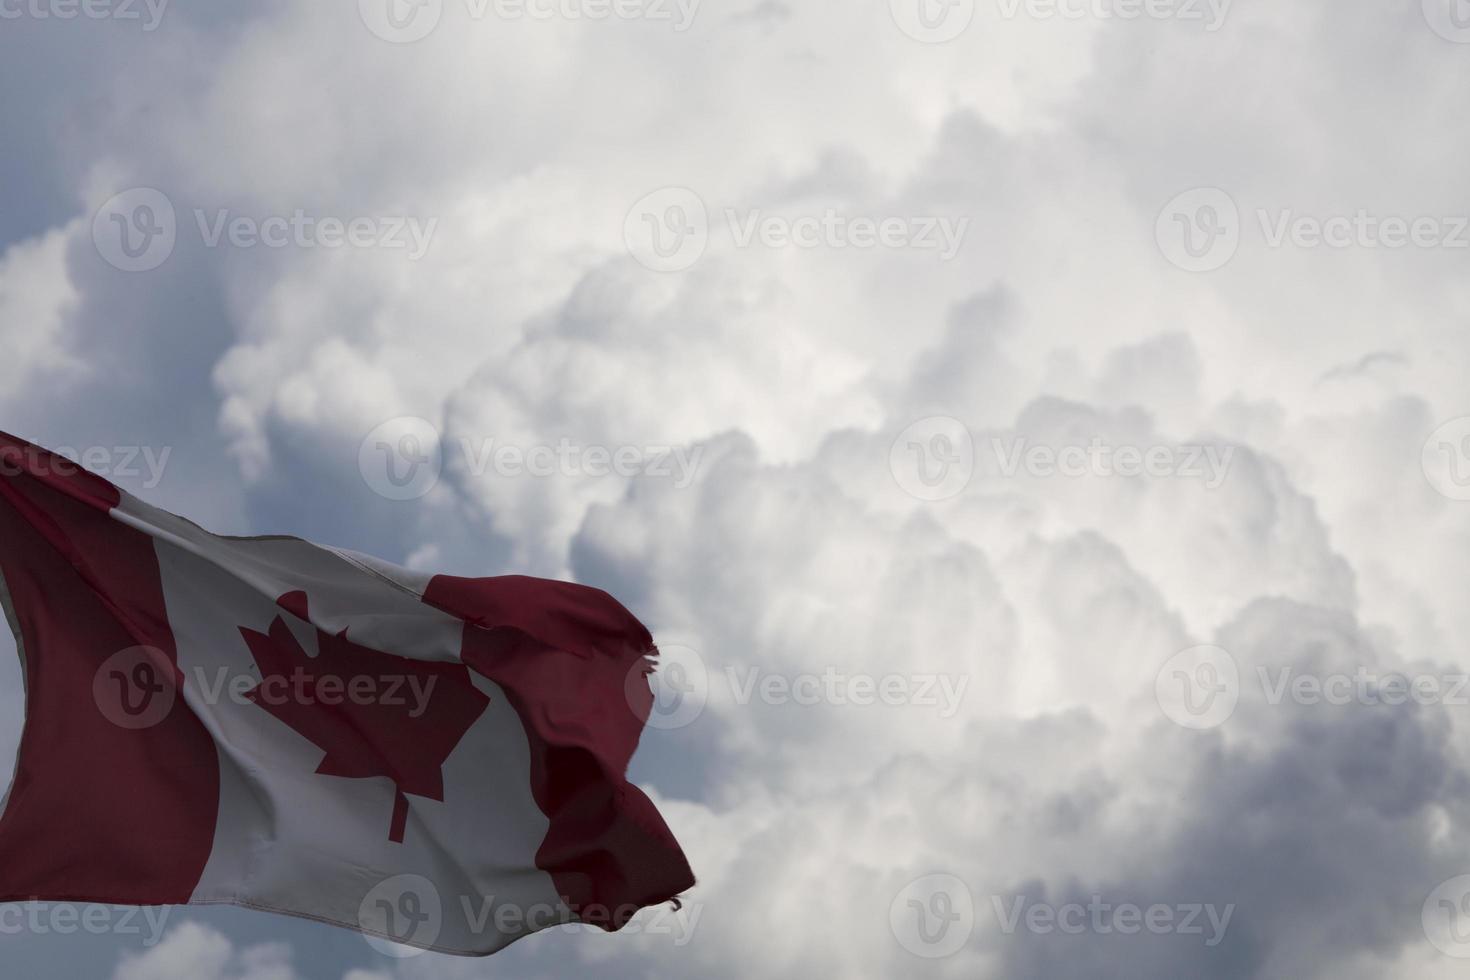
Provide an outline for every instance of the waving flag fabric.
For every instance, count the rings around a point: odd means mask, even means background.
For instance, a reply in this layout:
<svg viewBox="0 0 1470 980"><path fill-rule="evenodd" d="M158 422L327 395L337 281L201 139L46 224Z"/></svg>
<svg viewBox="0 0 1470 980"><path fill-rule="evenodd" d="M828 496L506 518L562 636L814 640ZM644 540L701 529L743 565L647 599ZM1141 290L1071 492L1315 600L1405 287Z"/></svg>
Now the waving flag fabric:
<svg viewBox="0 0 1470 980"><path fill-rule="evenodd" d="M227 538L148 505L64 459L0 432L0 594L24 664L27 711L15 778L0 815L0 901L52 900L123 904L226 903L317 919L422 948L481 956L541 928L577 920L617 930L640 908L673 900L694 882L688 863L653 804L624 775L653 703L648 675L656 652L647 629L608 594L585 586L514 576L475 579L421 575L363 555L288 537Z"/></svg>

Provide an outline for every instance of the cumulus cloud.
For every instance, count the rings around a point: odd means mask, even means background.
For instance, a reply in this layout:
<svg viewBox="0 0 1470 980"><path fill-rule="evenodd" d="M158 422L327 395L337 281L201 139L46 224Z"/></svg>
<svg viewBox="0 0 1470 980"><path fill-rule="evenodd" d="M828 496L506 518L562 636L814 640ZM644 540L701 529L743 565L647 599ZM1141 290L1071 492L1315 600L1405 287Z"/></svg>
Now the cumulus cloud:
<svg viewBox="0 0 1470 980"><path fill-rule="evenodd" d="M158 945L140 954L125 954L112 975L112 980L301 980L292 966L290 949L282 944L262 944L238 950L228 937L208 926L192 922L187 922L170 931Z"/></svg>
<svg viewBox="0 0 1470 980"><path fill-rule="evenodd" d="M1270 238L1281 221L1466 215L1465 132L1452 112L1470 66L1411 3L1348 11L1339 4L1233 5L1217 31L1189 21L1007 16L1008 4L980 5L973 27L945 46L905 37L886 7L832 3L704 5L687 33L662 24L475 20L460 3L417 45L382 42L347 7L286 1L223 23L189 12L150 41L131 36L77 67L95 107L52 155L66 160L64 189L26 212L0 258L0 369L7 409L71 442L126 432L179 447L157 502L253 532L293 531L441 569L573 576L617 593L699 669L697 718L647 735L638 765L700 873L686 945L666 933L541 935L482 965L425 956L351 978L560 973L589 964L614 977L682 970L712 976L1432 976L1448 970L1418 921L1425 895L1463 867L1466 728L1445 705L1273 703L1268 696L1282 669L1318 676L1461 671L1470 506L1434 489L1432 432L1464 414L1467 293L1456 248L1303 247ZM318 217L413 217L434 229L421 258L396 249L209 245L205 226L222 214L258 221L300 210ZM960 251L741 244L742 222L826 215L966 220ZM1222 936L1006 931L998 908L1090 902L1233 907ZM110 267L91 240L92 212L131 185L163 189L178 214L178 243L159 270L133 275ZM192 924L118 967L115 980L172 975L254 980L295 976L283 948L237 949L223 934ZM362 440L388 418L427 419L444 455L444 479L411 504L376 497L357 470ZM937 872L963 880L974 901L973 938L953 956L924 960L902 945L889 914L910 881ZM1227 651L1241 678L1234 715L1206 732L1174 725L1155 697L1160 667L1200 643ZM708 217L708 247L687 270L653 273L627 254L629 209L662 186L688 190ZM1168 201L1197 187L1221 191L1238 213L1240 241L1228 263L1203 274L1176 267L1154 231ZM969 440L964 488L938 501L917 496L903 454L960 447L907 435L941 415ZM578 452L539 476L495 462L502 447ZM1118 450L1159 451L1168 473L1120 473ZM854 704L854 682L908 691L902 704ZM589 460L587 448L633 451L626 473ZM1058 453L1088 451L1076 473L1058 472ZM661 452L693 463L649 472Z"/></svg>
<svg viewBox="0 0 1470 980"><path fill-rule="evenodd" d="M16 400L31 384L74 380L81 363L68 351L61 333L77 297L66 268L67 229L56 229L39 237L14 244L0 255L0 342L9 353L0 380L6 390L7 400Z"/></svg>

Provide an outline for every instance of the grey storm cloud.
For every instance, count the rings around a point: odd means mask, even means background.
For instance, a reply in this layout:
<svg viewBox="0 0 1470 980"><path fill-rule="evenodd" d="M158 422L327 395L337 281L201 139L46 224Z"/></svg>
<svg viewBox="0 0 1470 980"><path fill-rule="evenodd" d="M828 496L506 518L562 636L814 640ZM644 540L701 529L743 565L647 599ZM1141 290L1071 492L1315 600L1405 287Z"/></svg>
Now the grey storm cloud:
<svg viewBox="0 0 1470 980"><path fill-rule="evenodd" d="M476 16L477 4L443 3L438 26L412 44L377 37L352 5L283 0L254 10L169 6L152 32L121 21L22 17L0 21L0 126L0 404L5 428L53 445L168 448L161 481L113 473L122 485L222 532L299 534L439 571L569 576L615 591L688 671L688 718L648 733L635 766L700 872L688 944L662 934L538 936L485 963L380 957L358 940L303 923L185 909L156 947L16 936L17 962L98 975L229 980L665 974L1028 977L1450 977L1456 968L1425 926L1437 885L1466 872L1466 727L1450 703L1385 703L1382 678L1399 673L1452 686L1466 664L1469 493L1453 452L1469 447L1463 254L1450 244L1325 247L1271 229L1470 215L1458 105L1470 64L1435 5L1230 4L1216 30L1182 16L1105 17L1125 4L982 4L950 41L926 45L906 3L704 4L684 32L660 23ZM1204 645L1227 653L1235 679L1195 673L1236 703L1216 725L1178 725L1158 692L1175 656ZM144 187L164 195L173 216L166 256L141 272L106 237L115 196ZM937 873L964 884L969 936L944 957L905 933L911 883ZM412 500L382 494L367 464L410 445L436 468ZM904 245L915 221L969 221L953 255ZM1120 931L1117 907L1163 908L1203 930ZM20 676L5 656L3 746L19 738ZM1347 704L1312 702L1292 682L1350 679ZM389 221L429 231L423 250L392 248ZM817 238L740 233L752 213ZM1027 926L1036 905L1071 918L1081 931ZM376 435L408 416L426 437L410 444ZM266 230L300 215L315 229L271 244ZM330 221L365 233L334 245Z"/></svg>

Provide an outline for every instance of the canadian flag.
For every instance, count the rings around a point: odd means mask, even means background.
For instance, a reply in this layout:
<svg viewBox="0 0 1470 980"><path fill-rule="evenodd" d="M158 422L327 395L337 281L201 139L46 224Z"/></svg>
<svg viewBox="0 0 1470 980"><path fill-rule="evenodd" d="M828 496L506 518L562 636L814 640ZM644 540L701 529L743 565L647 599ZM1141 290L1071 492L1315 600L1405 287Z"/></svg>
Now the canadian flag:
<svg viewBox="0 0 1470 980"><path fill-rule="evenodd" d="M624 775L654 701L648 677L656 651L646 628L607 593L586 586L514 576L475 579L422 575L366 556L289 537L223 538L140 501L62 457L0 432L0 595L24 665L27 711L13 785L0 810L0 901L50 900L135 905L226 903L333 923L411 947L486 955L533 931L573 921L619 930L641 908L674 900L695 882L688 863L653 804Z"/></svg>

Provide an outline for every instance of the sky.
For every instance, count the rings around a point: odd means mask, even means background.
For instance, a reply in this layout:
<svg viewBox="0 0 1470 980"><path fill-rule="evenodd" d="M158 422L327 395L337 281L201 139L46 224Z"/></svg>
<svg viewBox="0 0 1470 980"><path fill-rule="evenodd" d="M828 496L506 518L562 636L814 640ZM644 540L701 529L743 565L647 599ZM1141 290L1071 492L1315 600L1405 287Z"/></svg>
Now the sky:
<svg viewBox="0 0 1470 980"><path fill-rule="evenodd" d="M665 654L659 705L632 769L678 836L700 881L676 917L653 909L623 934L551 929L486 960L390 955L345 930L235 909L101 910L84 927L54 905L0 909L0 956L15 975L116 980L401 980L569 976L1098 978L1457 977L1470 950L1470 608L1459 592L1470 566L1470 188L1462 100L1470 74L1470 6L1463 0L806 0L262 0L249 4L114 0L0 0L0 428L78 457L131 492L223 534L295 533L433 573L542 575L605 587L648 623ZM0 648L0 757L13 759L25 706L8 636Z"/></svg>

